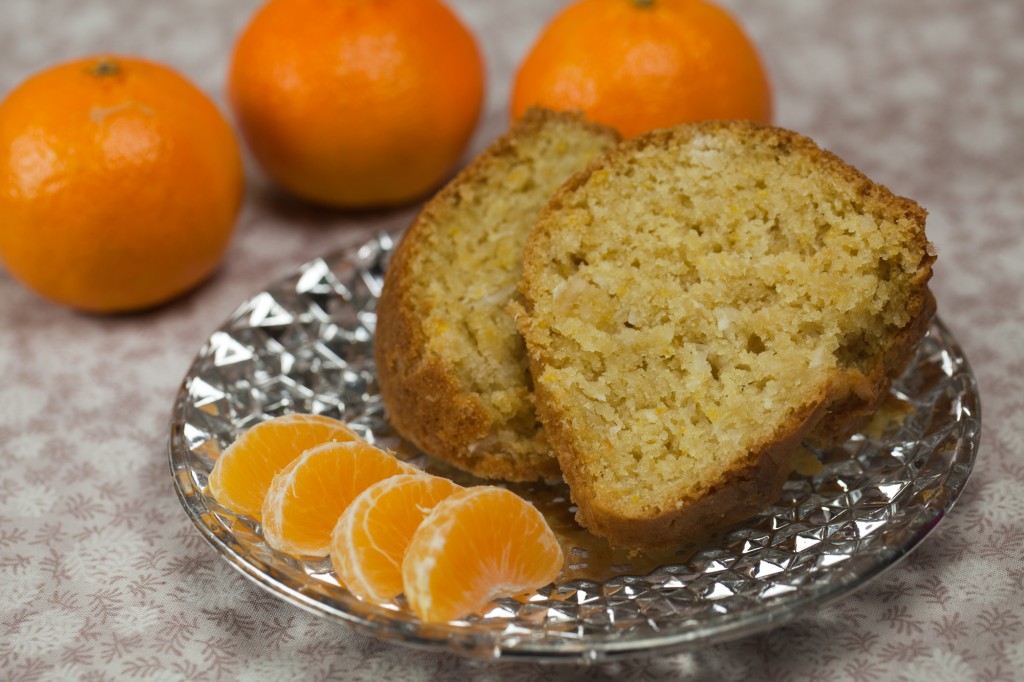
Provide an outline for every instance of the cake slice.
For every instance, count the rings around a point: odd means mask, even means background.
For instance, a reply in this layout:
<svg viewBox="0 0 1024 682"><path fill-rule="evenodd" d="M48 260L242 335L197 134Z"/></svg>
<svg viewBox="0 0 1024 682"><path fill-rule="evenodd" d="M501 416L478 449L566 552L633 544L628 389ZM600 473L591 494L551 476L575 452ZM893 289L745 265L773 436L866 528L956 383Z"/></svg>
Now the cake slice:
<svg viewBox="0 0 1024 682"><path fill-rule="evenodd" d="M907 364L935 309L927 287L934 255L924 231L926 213L793 132L746 122L705 122L652 133L624 144L564 186L542 214L526 245L518 324L529 352L540 419L579 509L578 522L619 547L648 548L672 545L756 513L779 496L797 446L804 438L841 439L863 423Z"/></svg>
<svg viewBox="0 0 1024 682"><path fill-rule="evenodd" d="M391 260L378 306L375 351L381 393L391 421L400 434L431 455L478 476L516 481L558 476L559 471L536 418L525 347L506 308L520 278L522 246L542 207L566 180L619 141L615 131L586 122L580 116L533 109L426 204L403 237Z"/></svg>

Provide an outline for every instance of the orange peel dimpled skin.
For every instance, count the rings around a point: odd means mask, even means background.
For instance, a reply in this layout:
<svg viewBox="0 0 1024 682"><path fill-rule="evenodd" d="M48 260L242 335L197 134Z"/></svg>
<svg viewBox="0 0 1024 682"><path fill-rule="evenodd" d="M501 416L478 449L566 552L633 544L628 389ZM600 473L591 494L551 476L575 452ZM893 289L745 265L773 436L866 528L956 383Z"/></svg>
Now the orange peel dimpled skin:
<svg viewBox="0 0 1024 682"><path fill-rule="evenodd" d="M581 0L570 5L547 26L518 69L511 97L512 117L521 116L531 105L584 112L590 119L616 128L628 138L651 130L704 119L748 119L770 124L772 117L772 99L769 78L755 46L735 18L719 6L704 0Z"/></svg>
<svg viewBox="0 0 1024 682"><path fill-rule="evenodd" d="M0 259L10 274L43 297L86 312L111 313L145 309L173 299L198 285L217 268L230 242L245 186L238 144L229 124L205 94L169 67L133 57L101 55L57 65L27 79L0 104Z"/></svg>
<svg viewBox="0 0 1024 682"><path fill-rule="evenodd" d="M272 0L259 9L236 43L228 79L228 96L245 139L261 167L274 182L298 197L321 204L349 208L395 205L418 199L443 181L458 162L474 130L483 101L484 83L483 59L471 32L445 4L436 0L364 0L356 3L333 0Z"/></svg>

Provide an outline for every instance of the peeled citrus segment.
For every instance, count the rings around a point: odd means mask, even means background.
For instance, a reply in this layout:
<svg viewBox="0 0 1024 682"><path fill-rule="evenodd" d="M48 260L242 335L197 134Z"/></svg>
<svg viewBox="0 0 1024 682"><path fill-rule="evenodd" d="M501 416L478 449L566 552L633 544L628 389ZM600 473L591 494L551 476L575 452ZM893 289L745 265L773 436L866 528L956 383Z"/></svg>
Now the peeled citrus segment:
<svg viewBox="0 0 1024 682"><path fill-rule="evenodd" d="M341 515L352 501L369 486L394 475L415 473L419 471L388 453L362 441L322 444L306 451L275 476L266 495L262 509L263 536L267 543L276 550L297 555L323 557L330 553L331 534Z"/></svg>
<svg viewBox="0 0 1024 682"><path fill-rule="evenodd" d="M542 587L555 579L563 566L563 554L555 536L539 511L509 490L490 486L480 486L457 492L437 504L415 533L403 560L402 571L405 596L412 611L422 620L428 622L450 621L480 611L495 598L520 594Z"/></svg>
<svg viewBox="0 0 1024 682"><path fill-rule="evenodd" d="M338 579L353 595L380 602L391 600L403 591L402 561L410 541L423 520L438 503L464 488L444 478L420 474L395 476L373 484L359 495L343 513L333 531L331 543L331 558Z"/></svg>
<svg viewBox="0 0 1024 682"><path fill-rule="evenodd" d="M220 455L209 477L209 491L220 504L236 513L256 516L260 514L264 498L275 475L307 449L331 441L339 442L360 440L357 434L342 422L325 416L306 414L289 414L260 423L243 433Z"/></svg>

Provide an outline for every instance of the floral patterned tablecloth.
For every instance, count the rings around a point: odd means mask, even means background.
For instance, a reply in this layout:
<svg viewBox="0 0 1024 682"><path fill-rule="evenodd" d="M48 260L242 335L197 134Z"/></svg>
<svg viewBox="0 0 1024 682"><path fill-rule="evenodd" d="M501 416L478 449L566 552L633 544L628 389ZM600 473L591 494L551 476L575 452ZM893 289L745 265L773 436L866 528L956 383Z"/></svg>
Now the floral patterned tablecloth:
<svg viewBox="0 0 1024 682"><path fill-rule="evenodd" d="M479 661L390 645L280 602L243 579L206 545L180 507L172 488L167 462L168 419L176 389L200 345L243 299L300 263L360 240L374 230L404 227L415 208L359 215L316 210L280 197L250 164L249 190L235 240L217 276L187 298L145 314L106 318L81 315L42 302L0 270L0 680L341 679L685 679L1009 681L1022 679L1024 660L1024 399L1019 384L1024 367L1024 40L1024 5L1017 0L909 2L821 0L721 0L739 16L760 46L773 78L779 124L808 134L873 177L941 216L930 233L940 252L933 286L942 318L960 340L980 382L985 424L975 473L954 510L911 556L858 592L767 633L690 652L577 667ZM101 51L139 54L174 65L223 105L223 81L231 42L256 6L255 0L90 0L4 0L0 9L0 96L31 72L63 59ZM561 4L552 0L452 1L480 39L489 69L488 104L470 151L478 151L505 128L510 76L539 29Z"/></svg>

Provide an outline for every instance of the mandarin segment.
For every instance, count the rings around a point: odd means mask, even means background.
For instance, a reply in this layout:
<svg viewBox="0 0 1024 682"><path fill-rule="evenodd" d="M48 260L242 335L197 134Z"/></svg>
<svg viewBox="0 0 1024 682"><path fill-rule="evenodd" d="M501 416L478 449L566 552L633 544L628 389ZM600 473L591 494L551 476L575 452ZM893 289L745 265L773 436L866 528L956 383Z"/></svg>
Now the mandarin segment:
<svg viewBox="0 0 1024 682"><path fill-rule="evenodd" d="M401 566L407 548L419 526L436 504L464 488L447 479L423 474L395 476L371 485L352 502L339 519L332 536L331 549L332 562L339 581L352 593L363 598L379 602L391 600L403 591Z"/></svg>
<svg viewBox="0 0 1024 682"><path fill-rule="evenodd" d="M555 536L539 511L523 499L508 490L491 486L479 486L454 493L435 507L416 531L403 560L402 571L405 596L412 611L424 622L441 622L453 620L481 611L492 599L525 593L542 587L555 579L563 567L563 553Z"/></svg>
<svg viewBox="0 0 1024 682"><path fill-rule="evenodd" d="M236 513L259 517L266 494L275 475L309 448L328 442L341 442L362 440L353 430L340 421L322 415L302 414L288 414L261 423L244 432L218 458L209 478L209 492L220 504Z"/></svg>
<svg viewBox="0 0 1024 682"><path fill-rule="evenodd" d="M416 473L417 469L399 460L393 455L362 441L326 443L307 450L274 477L262 506L263 539L275 550L297 555L324 557L330 553L331 534L341 515L353 500L369 486L394 475Z"/></svg>

